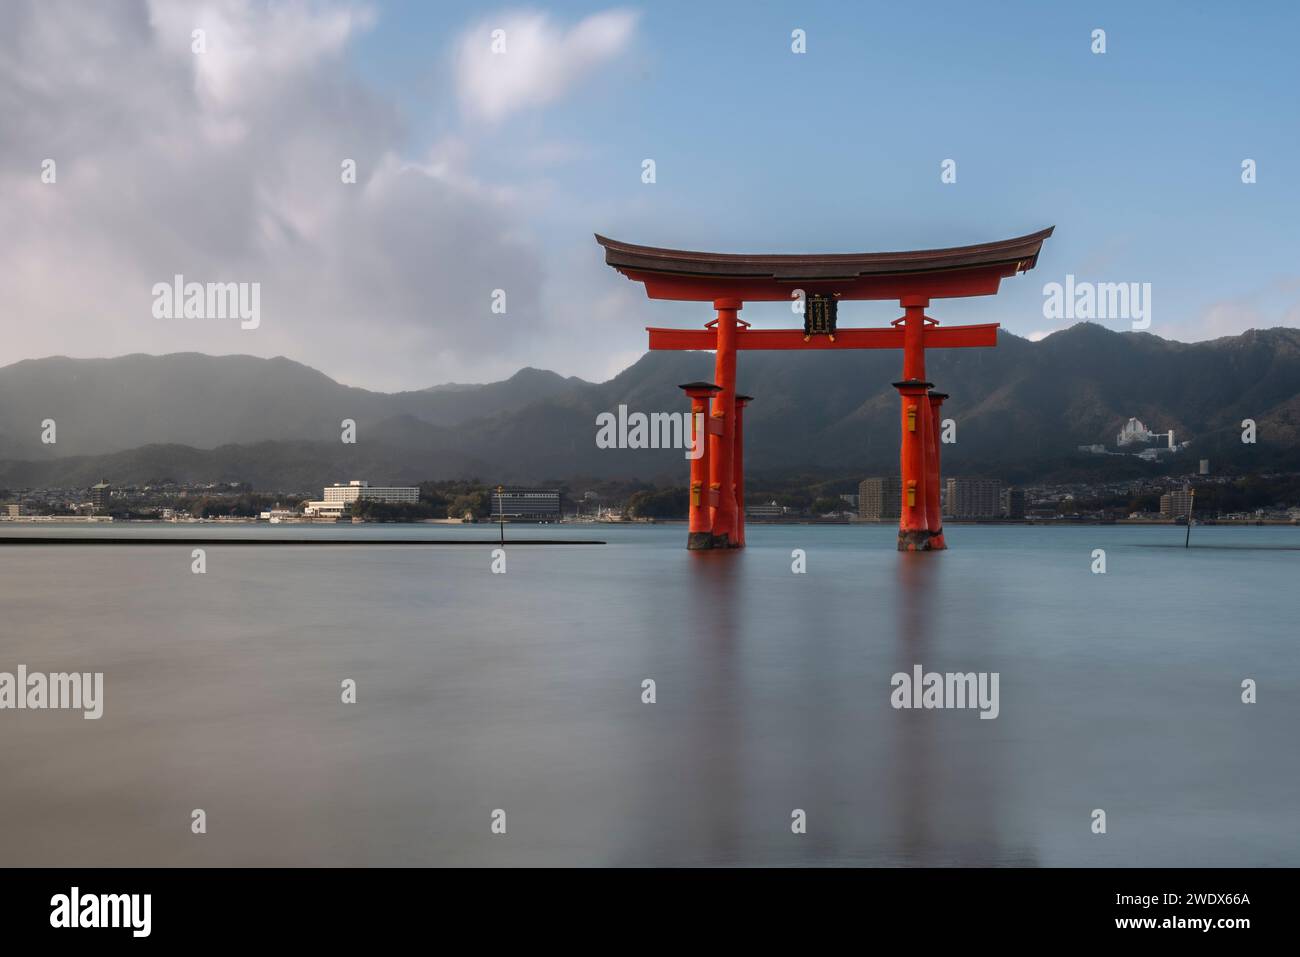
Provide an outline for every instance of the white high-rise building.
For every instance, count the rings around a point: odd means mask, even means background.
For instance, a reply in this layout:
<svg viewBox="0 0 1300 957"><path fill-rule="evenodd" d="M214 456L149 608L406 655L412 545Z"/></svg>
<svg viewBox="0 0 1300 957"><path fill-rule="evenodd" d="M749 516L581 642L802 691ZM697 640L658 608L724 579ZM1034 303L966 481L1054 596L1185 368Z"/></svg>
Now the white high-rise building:
<svg viewBox="0 0 1300 957"><path fill-rule="evenodd" d="M323 489L323 498L319 501L308 501L303 514L310 516L341 516L350 509L353 502L361 500L403 504L414 504L419 502L419 487L370 487L367 481L352 480L347 485L335 484Z"/></svg>

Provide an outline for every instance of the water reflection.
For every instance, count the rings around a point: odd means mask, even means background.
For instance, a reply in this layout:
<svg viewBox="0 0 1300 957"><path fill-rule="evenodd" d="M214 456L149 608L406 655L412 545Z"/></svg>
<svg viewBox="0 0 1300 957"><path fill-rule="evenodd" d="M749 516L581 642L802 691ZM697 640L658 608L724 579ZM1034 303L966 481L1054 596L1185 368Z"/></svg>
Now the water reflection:
<svg viewBox="0 0 1300 957"><path fill-rule="evenodd" d="M690 581L686 605L692 621L698 624L691 632L693 655L700 671L690 684L692 692L686 706L693 715L706 716L695 734L687 734L683 743L688 749L684 770L696 781L707 781L708 799L702 803L694 844L700 860L729 862L742 859L743 837L737 832L742 823L744 730L747 724L747 702L740 688L740 661L744 609L746 552L694 551L688 557Z"/></svg>
<svg viewBox="0 0 1300 957"><path fill-rule="evenodd" d="M896 784L899 862L924 865L1037 863L1033 847L1007 848L1000 837L1001 821L1011 812L1003 793L1007 773L1005 719L981 719L977 710L896 710L892 737ZM987 629L969 626L983 621L987 595L963 591L960 603L951 603L953 571L944 565L952 557L945 553L899 553L896 574L896 671L913 674L916 664L926 673L998 671L998 664L987 656L988 644L996 637Z"/></svg>
<svg viewBox="0 0 1300 957"><path fill-rule="evenodd" d="M886 724L892 730L894 777L897 783L895 795L900 857L904 860L918 861L926 858L935 842L932 818L936 811L936 788L940 786L932 772L932 724L924 712L894 711L894 719ZM912 673L914 664L933 667L932 630L935 626L934 607L939 562L943 556L916 552L903 552L898 554L895 600L895 672Z"/></svg>

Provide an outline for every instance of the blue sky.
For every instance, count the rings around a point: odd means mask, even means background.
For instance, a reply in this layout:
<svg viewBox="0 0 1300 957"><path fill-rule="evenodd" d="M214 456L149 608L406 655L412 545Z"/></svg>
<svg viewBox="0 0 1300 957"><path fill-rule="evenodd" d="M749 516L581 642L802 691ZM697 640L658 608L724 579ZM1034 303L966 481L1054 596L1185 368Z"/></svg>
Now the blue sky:
<svg viewBox="0 0 1300 957"><path fill-rule="evenodd" d="M393 388L500 376L528 363L598 380L612 374L644 350L644 324L701 324L711 317L700 304L648 303L639 289L604 266L593 231L640 243L726 251L856 251L934 247L1000 239L1056 225L1035 272L1005 282L997 298L936 302L930 312L941 321L999 321L1015 333L1040 335L1062 324L1043 318L1043 283L1065 279L1152 283L1152 333L1185 341L1232 334L1253 326L1300 325L1300 275L1294 219L1300 208L1297 113L1299 9L1295 4L823 3L486 4L409 2L307 5L318 26L330 11L359 10L338 40L323 26L318 59L268 71L257 79L257 95L284 102L260 142L219 143L236 165L263 151L248 202L271 196L287 178L266 173L280 147L296 178L312 148L335 170L337 153L373 152L361 175L386 167L409 188L410 169L425 170L429 183L357 221L344 217L325 231L369 236L392 259L411 254L410 271L375 267L413 292L407 299L368 289L355 302L383 302L364 317L373 355L348 330L362 310L340 289L315 303L310 289L279 300L311 306L316 331L307 335L291 307L258 338L197 332L192 344L207 351L283 352L356 384ZM541 36L543 54L512 89L491 116L473 89L503 58L467 72L460 51L486 49L494 25L527 23ZM274 211L303 229L297 250L253 262L196 249L201 263L238 262L288 289L338 253L303 258L319 210ZM449 297L452 322L475 322L487 289L501 286L513 296L503 328L464 338L410 304L442 299L448 283L466 288L463 300ZM276 5L228 1L224 17L270 50ZM842 310L843 324L882 324L898 313L888 303L860 303ZM743 314L760 325L791 324L788 308L755 304ZM222 92L222 122L251 107ZM584 44L575 38L595 16L603 38ZM791 53L791 30L806 30L807 53ZM1258 183L1241 183L1241 162L1257 162ZM957 161L957 183L939 181L944 159ZM169 330L149 352L190 341ZM645 158L657 162L657 183L640 182ZM1094 28L1106 30L1106 53L1090 52ZM125 325L115 342L137 342ZM300 110L295 96L319 100ZM312 81L295 85L290 68Z"/></svg>
<svg viewBox="0 0 1300 957"><path fill-rule="evenodd" d="M1057 225L1036 274L1006 283L996 300L936 304L934 314L998 319L1021 335L1052 327L1042 316L1042 283L1071 272L1081 279L1152 282L1154 334L1187 339L1237 331L1243 317L1213 316L1225 303L1269 325L1300 323L1297 245L1300 59L1286 41L1300 26L1296 5L971 3L657 3L643 7L630 51L541 115L516 118L532 135L581 146L571 161L549 172L561 194L575 198L573 210L559 202L531 225L558 246L587 244L593 229L638 242L724 250L785 251L913 248L985 241ZM394 90L439 90L429 53L466 24L485 20L482 4L383 4L378 26L357 48L366 73ZM415 139L444 134L448 111L411 102ZM521 173L509 148L494 153L487 133L479 169L507 180ZM543 8L572 23L608 5L563 2ZM807 31L807 54L792 54L789 35L796 26ZM1247 157L1258 163L1258 183L1242 184L1239 165ZM656 159L658 183L640 183L640 160ZM957 183L940 183L940 162L956 159ZM1091 53L1092 29L1106 30L1106 53ZM890 313L891 306L865 304L864 321ZM755 306L751 311L784 322L784 309ZM695 307L661 306L676 317ZM514 130L496 133L504 145Z"/></svg>

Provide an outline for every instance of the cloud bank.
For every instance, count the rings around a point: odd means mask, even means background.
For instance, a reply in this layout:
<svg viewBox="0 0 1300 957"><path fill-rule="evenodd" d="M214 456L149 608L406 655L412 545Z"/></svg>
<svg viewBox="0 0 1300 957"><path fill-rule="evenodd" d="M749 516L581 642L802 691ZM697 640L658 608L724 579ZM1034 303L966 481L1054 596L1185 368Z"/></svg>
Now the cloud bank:
<svg viewBox="0 0 1300 957"><path fill-rule="evenodd" d="M94 3L32 0L6 6L6 28L0 35L0 289L12 354L97 356L136 351L284 354L324 369L340 379L379 388L411 387L504 374L523 364L529 346L551 333L543 310L544 258L519 216L517 191L477 180L470 169L474 148L454 131L412 156L407 122L393 102L366 86L349 59L349 46L376 22L374 9L349 3L154 2ZM636 17L619 11L589 17L566 31L538 13L505 16L511 53L495 73L467 51L489 38L478 27L466 31L449 66L466 112L486 121L553 101L625 46ZM260 282L263 320L253 333L232 322L153 318L150 289L178 274L197 282ZM493 291L507 292L509 329L492 325Z"/></svg>

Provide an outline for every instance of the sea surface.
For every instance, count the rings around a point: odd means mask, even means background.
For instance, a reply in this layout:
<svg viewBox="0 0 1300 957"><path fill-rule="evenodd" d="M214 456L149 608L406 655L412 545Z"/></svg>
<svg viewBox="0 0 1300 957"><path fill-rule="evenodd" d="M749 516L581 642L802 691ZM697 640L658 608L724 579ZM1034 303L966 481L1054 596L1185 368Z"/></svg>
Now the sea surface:
<svg viewBox="0 0 1300 957"><path fill-rule="evenodd" d="M607 545L505 547L506 573L492 573L496 526L115 526L0 526L0 535L177 536L176 546L0 546L0 671L103 671L104 717L86 721L78 711L0 710L0 865L1300 865L1300 528L1195 527L1188 550L1177 527L949 527L947 553L899 554L888 526L751 526L744 552L686 553L684 526L507 526L507 538L601 538ZM894 709L892 674L925 671L999 673L999 715L990 721L971 709ZM471 547L253 547L240 538L474 538ZM229 537L206 549L206 573L193 574L188 535ZM206 812L206 834L191 833L193 810ZM1242 703L1244 680L1257 682L1257 703ZM356 703L341 701L344 680L356 681ZM791 832L796 809L806 814L806 833ZM1095 549L1104 549L1106 573L1093 574ZM505 834L493 834L494 811L505 811ZM1095 810L1105 811L1106 833L1094 833ZM653 680L655 703L642 703L645 680ZM791 572L801 549L807 572Z"/></svg>

